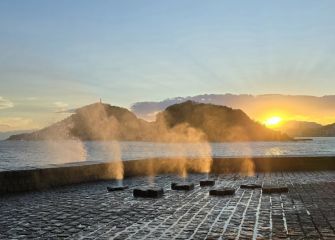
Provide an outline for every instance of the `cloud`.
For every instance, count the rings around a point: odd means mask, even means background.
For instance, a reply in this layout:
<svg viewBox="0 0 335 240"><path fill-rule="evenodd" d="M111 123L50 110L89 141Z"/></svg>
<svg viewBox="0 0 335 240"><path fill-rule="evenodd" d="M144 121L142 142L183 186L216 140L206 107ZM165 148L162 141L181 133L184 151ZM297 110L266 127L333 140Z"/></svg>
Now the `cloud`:
<svg viewBox="0 0 335 240"><path fill-rule="evenodd" d="M7 124L0 124L0 131L4 131L8 129L10 129L11 126Z"/></svg>
<svg viewBox="0 0 335 240"><path fill-rule="evenodd" d="M163 110L167 107L174 104L183 102L188 100L192 100L198 102L209 103L231 107L236 109L240 109L247 113L251 118L262 122L266 118L275 115L279 115L288 120L295 120L314 121L323 124L335 123L335 117L334 113L335 105L335 95L331 95L319 97L315 96L291 95L274 94L256 95L243 94L239 95L231 94L205 94L189 97L179 97L156 102L138 102L133 104L131 108L134 113L139 117L151 121L155 119L155 113Z"/></svg>
<svg viewBox="0 0 335 240"><path fill-rule="evenodd" d="M67 110L56 111L56 113L62 113L71 114L76 113L77 109L65 109Z"/></svg>
<svg viewBox="0 0 335 240"><path fill-rule="evenodd" d="M56 108L56 112L66 112L68 110L69 104L66 103L61 101L58 101L53 103Z"/></svg>
<svg viewBox="0 0 335 240"><path fill-rule="evenodd" d="M27 97L26 100L30 101L34 101L39 99L36 97Z"/></svg>
<svg viewBox="0 0 335 240"><path fill-rule="evenodd" d="M0 109L5 109L14 107L14 103L7 99L0 96Z"/></svg>
<svg viewBox="0 0 335 240"><path fill-rule="evenodd" d="M4 117L0 118L0 132L10 131L19 130L23 130L36 129L40 127L31 119L30 118L14 117Z"/></svg>

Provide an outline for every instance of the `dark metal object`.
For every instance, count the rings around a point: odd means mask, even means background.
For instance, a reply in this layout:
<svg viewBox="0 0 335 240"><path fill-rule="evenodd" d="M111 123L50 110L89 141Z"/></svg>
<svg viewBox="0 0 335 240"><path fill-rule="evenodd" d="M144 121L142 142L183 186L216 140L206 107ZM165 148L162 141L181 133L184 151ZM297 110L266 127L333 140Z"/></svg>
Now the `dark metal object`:
<svg viewBox="0 0 335 240"><path fill-rule="evenodd" d="M124 186L117 186L107 187L107 191L111 192L114 191L119 191L123 190L128 189L128 186L126 185Z"/></svg>
<svg viewBox="0 0 335 240"><path fill-rule="evenodd" d="M241 184L240 188L247 189L251 189L262 188L262 186L258 184Z"/></svg>
<svg viewBox="0 0 335 240"><path fill-rule="evenodd" d="M209 195L216 196L220 196L233 195L235 194L235 190L234 188L224 187L219 187L217 188L212 189L209 191Z"/></svg>
<svg viewBox="0 0 335 240"><path fill-rule="evenodd" d="M133 196L136 197L154 198L157 198L163 196L164 192L163 188L157 187L144 187L142 188L137 188L133 190Z"/></svg>
<svg viewBox="0 0 335 240"><path fill-rule="evenodd" d="M187 191L192 190L194 189L194 185L195 184L186 182L178 183L173 182L172 184L171 182L171 189L174 190L185 190Z"/></svg>
<svg viewBox="0 0 335 240"><path fill-rule="evenodd" d="M266 185L262 187L262 192L265 193L270 193L268 194L275 193L287 193L289 191L287 186L279 185Z"/></svg>
<svg viewBox="0 0 335 240"><path fill-rule="evenodd" d="M203 187L210 186L214 186L215 184L215 180L212 180L209 179L205 180L201 180L200 182L200 186Z"/></svg>

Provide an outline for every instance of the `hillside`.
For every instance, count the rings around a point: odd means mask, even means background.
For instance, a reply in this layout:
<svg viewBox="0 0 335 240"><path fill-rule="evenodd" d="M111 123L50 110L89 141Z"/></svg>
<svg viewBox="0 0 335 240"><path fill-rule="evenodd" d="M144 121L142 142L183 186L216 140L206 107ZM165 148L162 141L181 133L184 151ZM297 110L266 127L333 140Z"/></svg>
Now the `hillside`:
<svg viewBox="0 0 335 240"><path fill-rule="evenodd" d="M0 141L7 139L11 136L14 135L22 134L26 133L30 133L34 131L32 130L19 130L15 131L12 131L0 132Z"/></svg>
<svg viewBox="0 0 335 240"><path fill-rule="evenodd" d="M305 137L309 136L311 131L313 131L322 127L322 125L314 122L300 121L287 121L283 123L276 129L278 130L289 135L293 137Z"/></svg>
<svg viewBox="0 0 335 240"><path fill-rule="evenodd" d="M307 134L306 132L306 136L313 137L335 137L335 123L327 125L314 129L310 130Z"/></svg>
<svg viewBox="0 0 335 240"><path fill-rule="evenodd" d="M232 141L245 141L249 140L260 141L285 140L291 140L288 136L277 131L271 130L260 124L250 119L243 111L221 106L210 104L205 104L188 101L183 103L170 106L157 115L156 121L150 123L136 117L133 113L126 109L105 104L99 103L92 104L76 110L74 114L67 118L46 128L32 133L16 135L11 136L8 140L40 140L69 139L92 140L111 140L134 141L211 141L215 142Z"/></svg>
<svg viewBox="0 0 335 240"><path fill-rule="evenodd" d="M168 128L173 128L181 124L186 124L204 134L207 140L212 142L235 141L247 141L249 140L258 141L287 140L292 139L285 134L281 134L280 132L269 129L262 125L250 119L242 110L238 110L223 106L211 104L198 103L191 101L187 101L183 103L173 105L169 107L157 116L156 124L160 122L164 122Z"/></svg>
<svg viewBox="0 0 335 240"><path fill-rule="evenodd" d="M276 130L280 130L280 131L289 135L293 137L334 137L335 135L335 123L323 126L323 125L314 122L296 121L289 121L284 123Z"/></svg>
<svg viewBox="0 0 335 240"><path fill-rule="evenodd" d="M59 122L38 131L28 134L13 135L7 140L46 140L69 139L92 140L111 140L116 139L133 141L146 139L145 134L151 124L136 117L132 112L124 108L112 106L100 103L97 103L77 109L73 115Z"/></svg>

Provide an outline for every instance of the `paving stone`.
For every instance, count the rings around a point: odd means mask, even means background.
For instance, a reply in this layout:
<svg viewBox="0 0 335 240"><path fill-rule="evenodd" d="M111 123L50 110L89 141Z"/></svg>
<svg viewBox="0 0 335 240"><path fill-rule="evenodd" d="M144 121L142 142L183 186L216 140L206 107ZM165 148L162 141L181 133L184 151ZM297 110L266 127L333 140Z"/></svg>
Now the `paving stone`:
<svg viewBox="0 0 335 240"><path fill-rule="evenodd" d="M262 192L265 193L270 193L268 194L275 193L285 193L289 191L287 186L281 185L264 185L262 188Z"/></svg>
<svg viewBox="0 0 335 240"><path fill-rule="evenodd" d="M219 239L252 239L254 235L256 239L335 239L335 171L322 172L299 172L257 173L255 177L244 176L237 174L221 174L215 178L217 186L236 189L235 194L228 197L221 198L208 196L209 189L193 185L193 191L170 191L170 182L180 182L179 176L162 175L150 180L156 186L162 186L165 191L163 197L155 199L147 198L134 198L131 191L116 191L111 194L106 191L107 186L116 186L115 181L110 181L80 184L46 191L0 196L0 239ZM277 186L283 185L289 187L290 191L284 194L266 194L258 189L248 188L239 188L243 184L248 185L255 184ZM128 178L122 183L132 189L147 187L150 181L144 177ZM200 174L189 174L186 182L200 182L205 177Z"/></svg>

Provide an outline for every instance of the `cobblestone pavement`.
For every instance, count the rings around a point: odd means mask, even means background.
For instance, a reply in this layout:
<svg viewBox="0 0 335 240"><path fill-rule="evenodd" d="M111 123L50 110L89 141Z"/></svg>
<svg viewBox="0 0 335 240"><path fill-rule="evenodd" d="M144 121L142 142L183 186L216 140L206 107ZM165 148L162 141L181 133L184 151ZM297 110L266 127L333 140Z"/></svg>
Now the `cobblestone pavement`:
<svg viewBox="0 0 335 240"><path fill-rule="evenodd" d="M134 198L131 193L134 187L148 185L148 178L130 178L124 181L130 188L126 190L117 192L107 192L106 187L111 185L112 181L82 184L46 191L4 196L0 198L0 239L25 239L29 238L58 239L212 239L335 239L335 172L302 172L298 173L282 173L260 174L250 177L233 174L216 176L218 185L234 187L237 189L235 196L215 197L208 195L209 188L200 188L199 181L204 175L189 175L188 180L197 183L195 189L188 192L170 190L170 182L178 180L178 176L159 176L153 179L156 185L164 187L165 191L164 197L156 199L148 199ZM242 189L238 187L243 183L254 183L261 184L275 183L286 184L289 188L289 193L275 194L265 194L259 189Z"/></svg>

